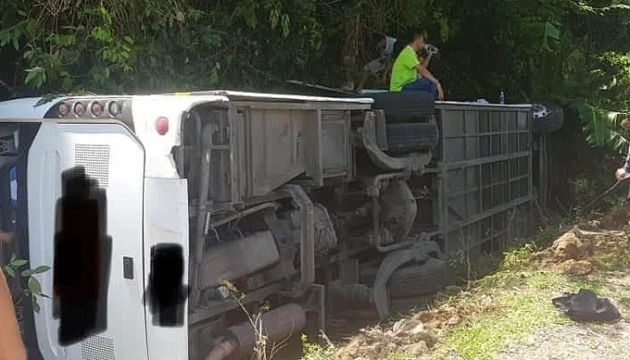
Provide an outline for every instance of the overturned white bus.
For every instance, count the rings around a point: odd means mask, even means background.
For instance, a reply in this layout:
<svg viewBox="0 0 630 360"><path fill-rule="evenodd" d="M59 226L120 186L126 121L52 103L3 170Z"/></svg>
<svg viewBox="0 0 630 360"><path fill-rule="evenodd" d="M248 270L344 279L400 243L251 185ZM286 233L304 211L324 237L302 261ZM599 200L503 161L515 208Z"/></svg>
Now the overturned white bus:
<svg viewBox="0 0 630 360"><path fill-rule="evenodd" d="M392 300L434 292L447 283L446 256L464 250L469 256L503 247L512 239L530 234L533 226L531 106L422 101L416 109L393 109L391 94L349 99L219 91L135 96L67 96L36 105L41 99L22 99L0 103L0 218L3 231L16 232L14 250L32 266L49 265L53 270L37 276L50 299L42 299L39 313L27 308L21 320L30 359L199 359L216 360L250 352L256 343L255 332L240 305L254 313L263 300L271 306L261 317L268 341L276 343L311 326L323 328L338 299L353 299L372 304L382 318L388 316ZM16 169L17 202L10 203L11 170ZM245 297L235 298L234 287Z"/></svg>

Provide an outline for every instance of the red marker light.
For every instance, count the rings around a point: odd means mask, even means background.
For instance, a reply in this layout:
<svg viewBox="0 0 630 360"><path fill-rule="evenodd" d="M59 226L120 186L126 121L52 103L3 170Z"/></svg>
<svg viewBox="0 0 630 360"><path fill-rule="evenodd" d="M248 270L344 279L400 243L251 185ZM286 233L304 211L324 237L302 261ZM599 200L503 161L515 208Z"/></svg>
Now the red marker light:
<svg viewBox="0 0 630 360"><path fill-rule="evenodd" d="M67 104L63 103L61 103L58 108L58 112L60 116L61 117L65 117L70 111L70 110Z"/></svg>
<svg viewBox="0 0 630 360"><path fill-rule="evenodd" d="M74 106L74 113L79 116L84 115L86 110L85 106L80 102L77 102Z"/></svg>
<svg viewBox="0 0 630 360"><path fill-rule="evenodd" d="M159 117L156 121L155 126L156 130L160 135L164 135L168 132L169 126L168 119L165 117Z"/></svg>
<svg viewBox="0 0 630 360"><path fill-rule="evenodd" d="M91 113L95 116L97 117L103 114L103 108L100 103L96 102L94 102L91 106Z"/></svg>

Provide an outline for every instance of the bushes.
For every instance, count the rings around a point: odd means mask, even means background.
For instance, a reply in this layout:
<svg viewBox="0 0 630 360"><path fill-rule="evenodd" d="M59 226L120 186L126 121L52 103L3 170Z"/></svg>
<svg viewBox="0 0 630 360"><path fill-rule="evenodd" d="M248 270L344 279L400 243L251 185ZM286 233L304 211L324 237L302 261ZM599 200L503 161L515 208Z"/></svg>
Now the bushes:
<svg viewBox="0 0 630 360"><path fill-rule="evenodd" d="M526 2L515 0L472 0L468 1L396 0L385 2L374 0L309 1L295 0L178 1L174 0L28 0L0 2L1 23L0 28L0 77L19 93L73 92L84 90L96 92L135 93L222 87L264 89L293 77L335 86L345 82L343 59L351 59L353 69L360 69L363 63L376 55L371 40L375 34L397 36L411 26L428 29L430 42L439 46L441 51L431 64L432 71L441 79L450 98L496 100L500 91L505 89L507 102L551 100L578 101L588 122L597 125L608 114L596 115L601 108L625 112L630 91L630 34L625 23L629 11L625 1L550 0L542 2ZM603 145L605 136L595 135L594 144ZM586 128L588 134L599 131Z"/></svg>

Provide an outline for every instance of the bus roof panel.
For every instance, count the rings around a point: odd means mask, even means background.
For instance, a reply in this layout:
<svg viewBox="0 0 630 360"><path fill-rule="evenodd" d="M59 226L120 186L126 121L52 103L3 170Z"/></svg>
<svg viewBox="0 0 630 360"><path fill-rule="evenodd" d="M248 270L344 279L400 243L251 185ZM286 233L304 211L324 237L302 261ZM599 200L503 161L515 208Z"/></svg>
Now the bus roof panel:
<svg viewBox="0 0 630 360"><path fill-rule="evenodd" d="M190 92L190 96L203 96L205 95L224 96L233 101L290 101L313 102L353 103L356 104L371 104L375 101L371 98L359 98L327 97L309 96L285 94L261 93L223 90L213 90L211 91L206 91Z"/></svg>

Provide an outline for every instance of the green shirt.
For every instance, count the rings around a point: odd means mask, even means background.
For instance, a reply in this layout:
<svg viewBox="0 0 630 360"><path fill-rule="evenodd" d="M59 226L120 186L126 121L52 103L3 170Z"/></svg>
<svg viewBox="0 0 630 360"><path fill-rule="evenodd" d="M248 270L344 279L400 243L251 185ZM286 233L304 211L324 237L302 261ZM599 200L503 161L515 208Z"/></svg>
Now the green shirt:
<svg viewBox="0 0 630 360"><path fill-rule="evenodd" d="M404 86L414 81L420 77L415 67L421 62L416 53L410 46L406 46L400 53L393 64L392 69L390 83L390 92L400 92Z"/></svg>

